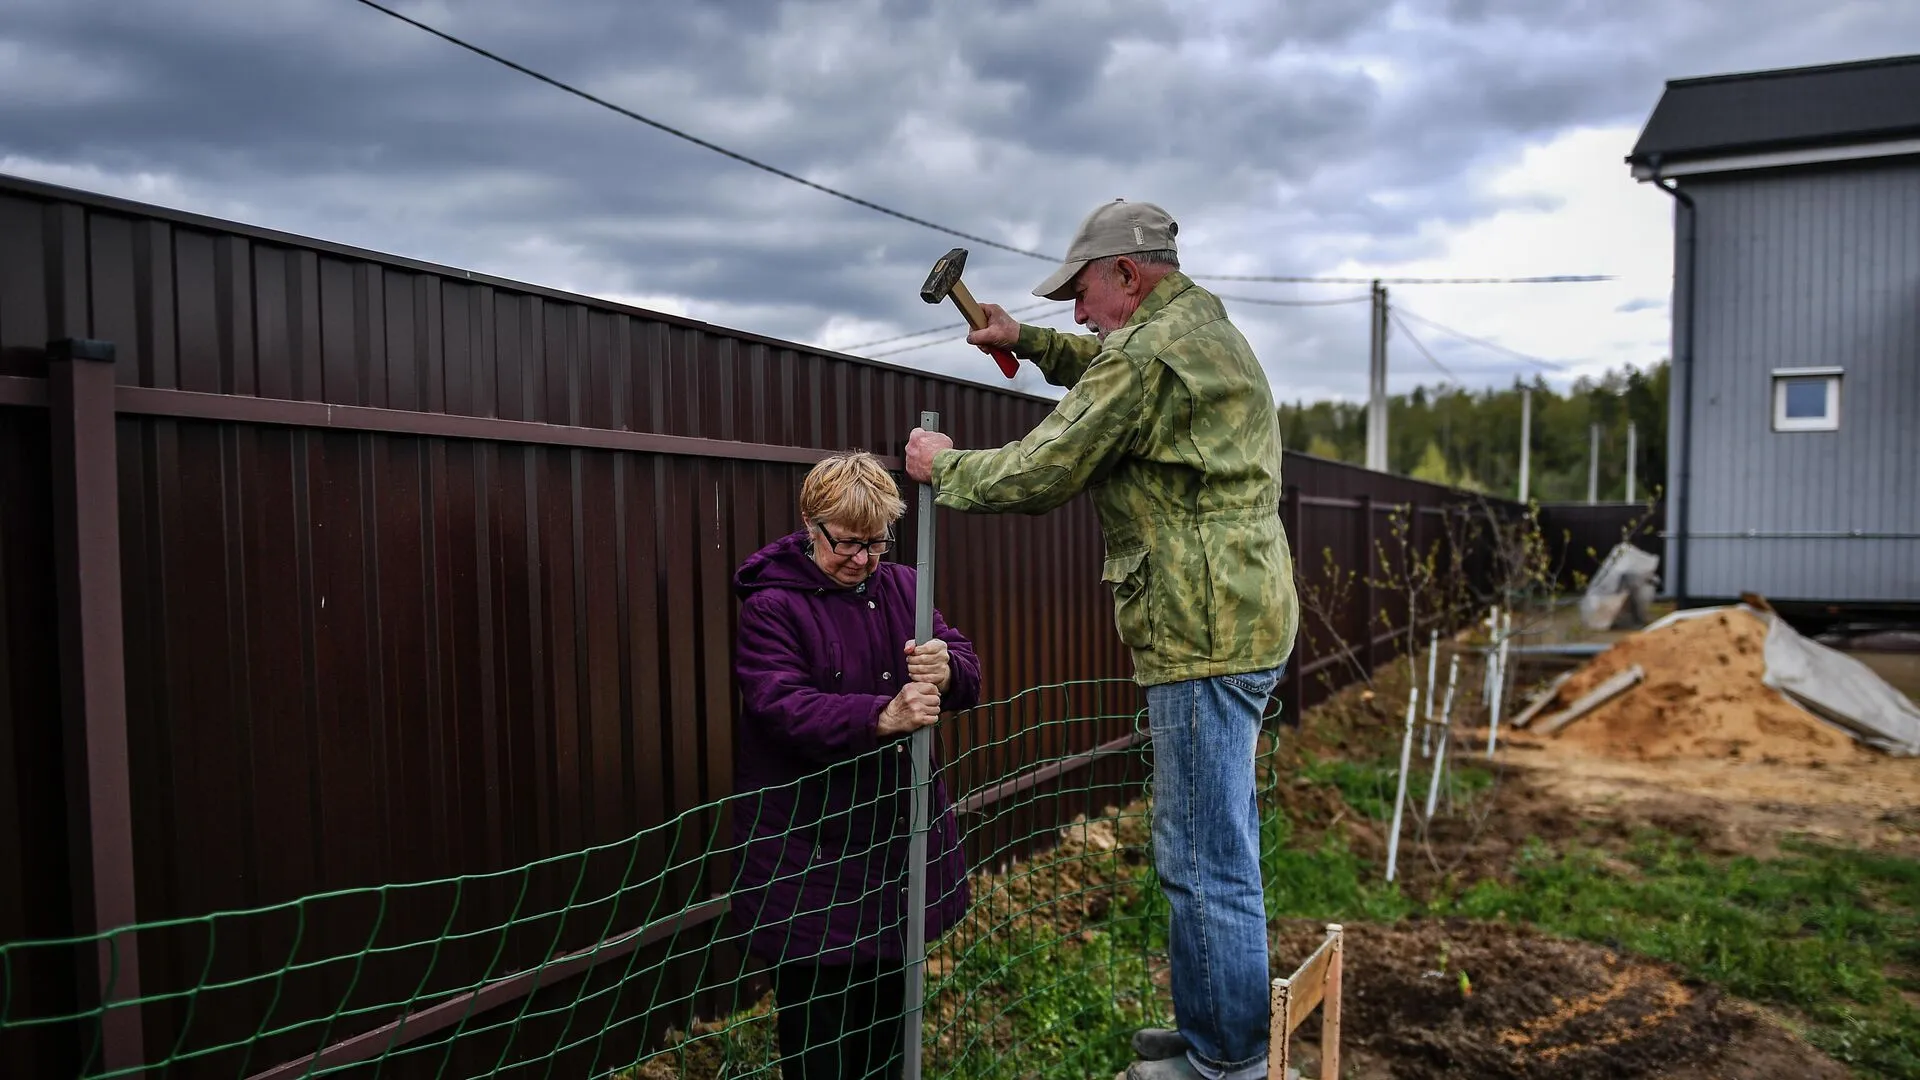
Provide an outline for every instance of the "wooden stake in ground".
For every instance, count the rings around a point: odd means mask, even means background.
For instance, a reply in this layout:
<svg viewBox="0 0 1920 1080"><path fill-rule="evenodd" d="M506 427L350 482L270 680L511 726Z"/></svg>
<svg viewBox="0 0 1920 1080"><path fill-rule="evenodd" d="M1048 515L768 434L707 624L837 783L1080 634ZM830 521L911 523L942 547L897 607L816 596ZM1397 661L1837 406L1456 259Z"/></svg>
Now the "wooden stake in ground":
<svg viewBox="0 0 1920 1080"><path fill-rule="evenodd" d="M1426 710L1425 721L1422 727L1421 749L1422 759L1431 757L1431 730L1434 717L1435 683L1438 642L1438 629L1431 631L1425 691Z"/></svg>
<svg viewBox="0 0 1920 1080"><path fill-rule="evenodd" d="M1615 697L1623 693L1644 679L1644 670L1636 664L1600 684L1566 709L1541 722L1538 731L1542 735L1551 735Z"/></svg>
<svg viewBox="0 0 1920 1080"><path fill-rule="evenodd" d="M1487 756L1490 760L1495 754L1501 709L1503 701L1509 640L1511 635L1511 611L1507 610L1500 613L1498 621L1500 629L1497 644L1490 652L1490 661L1493 666L1492 695L1490 705L1490 721Z"/></svg>
<svg viewBox="0 0 1920 1080"><path fill-rule="evenodd" d="M1459 670L1459 657L1456 653L1451 659L1445 702L1441 711L1440 728L1430 785L1425 804L1425 815L1428 822L1433 819L1442 774L1444 769L1446 752L1450 737L1450 715L1456 689Z"/></svg>
<svg viewBox="0 0 1920 1080"><path fill-rule="evenodd" d="M1493 679L1494 675L1493 656L1499 629L1499 607L1490 607L1488 617L1485 623L1487 630L1487 641L1486 660L1482 674L1482 703L1491 702L1493 694Z"/></svg>
<svg viewBox="0 0 1920 1080"><path fill-rule="evenodd" d="M1317 1006L1321 1011L1321 1049L1320 1080L1338 1080L1340 1073L1341 1007L1343 976L1343 927L1339 924L1327 924L1327 938L1290 978L1275 978L1271 984L1267 1080L1291 1080L1291 1035Z"/></svg>
<svg viewBox="0 0 1920 1080"><path fill-rule="evenodd" d="M1398 851L1408 779L1415 721L1417 715L1420 692L1417 686L1410 690L1399 767L1397 790L1387 857L1386 881L1392 882L1395 878Z"/></svg>

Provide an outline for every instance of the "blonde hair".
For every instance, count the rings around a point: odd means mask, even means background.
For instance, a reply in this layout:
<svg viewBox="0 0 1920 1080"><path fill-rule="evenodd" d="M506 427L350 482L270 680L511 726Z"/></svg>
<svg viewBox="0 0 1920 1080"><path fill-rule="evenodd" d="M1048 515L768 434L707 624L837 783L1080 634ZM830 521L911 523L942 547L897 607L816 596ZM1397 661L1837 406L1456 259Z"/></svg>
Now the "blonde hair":
<svg viewBox="0 0 1920 1080"><path fill-rule="evenodd" d="M801 515L809 524L834 523L857 530L867 537L882 535L904 514L905 507L896 482L875 455L861 450L828 456L812 468L803 483L800 498Z"/></svg>

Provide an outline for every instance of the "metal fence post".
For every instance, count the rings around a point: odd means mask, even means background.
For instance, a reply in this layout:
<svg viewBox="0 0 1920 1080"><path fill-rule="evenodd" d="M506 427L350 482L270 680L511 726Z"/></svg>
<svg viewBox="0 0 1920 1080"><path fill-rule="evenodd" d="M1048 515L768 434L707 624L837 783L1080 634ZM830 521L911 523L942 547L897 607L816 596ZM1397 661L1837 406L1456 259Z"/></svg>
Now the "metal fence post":
<svg viewBox="0 0 1920 1080"><path fill-rule="evenodd" d="M905 1080L919 1080L922 1073L922 1033L925 989L927 840L930 824L931 749L932 729L923 726L910 735L913 786L908 868L906 971L906 1012L903 1047ZM917 508L918 539L915 644L925 642L933 636L935 545L935 492L932 484L919 485ZM920 427L928 432L938 431L939 413L925 410L920 414Z"/></svg>
<svg viewBox="0 0 1920 1080"><path fill-rule="evenodd" d="M63 737L68 808L69 869L76 936L108 933L137 922L125 683L117 485L115 351L111 342L67 338L47 345ZM102 938L77 956L80 1004L99 1003L102 1021L99 1065L136 1077L145 1057L140 1007L111 1005L140 997L138 943L131 933Z"/></svg>

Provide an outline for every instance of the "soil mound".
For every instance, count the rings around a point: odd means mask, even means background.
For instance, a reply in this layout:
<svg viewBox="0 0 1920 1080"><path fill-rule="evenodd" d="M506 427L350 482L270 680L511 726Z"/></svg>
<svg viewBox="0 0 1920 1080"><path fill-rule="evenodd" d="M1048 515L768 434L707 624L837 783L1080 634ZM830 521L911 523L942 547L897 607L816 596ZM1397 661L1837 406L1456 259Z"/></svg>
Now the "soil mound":
<svg viewBox="0 0 1920 1080"><path fill-rule="evenodd" d="M1541 714L1543 718L1569 705L1606 680L1637 664L1646 677L1637 685L1560 730L1552 739L1594 754L1626 760L1731 759L1818 766L1854 762L1876 755L1844 732L1808 712L1764 684L1766 624L1737 607L1628 636L1578 671L1560 688L1555 702Z"/></svg>

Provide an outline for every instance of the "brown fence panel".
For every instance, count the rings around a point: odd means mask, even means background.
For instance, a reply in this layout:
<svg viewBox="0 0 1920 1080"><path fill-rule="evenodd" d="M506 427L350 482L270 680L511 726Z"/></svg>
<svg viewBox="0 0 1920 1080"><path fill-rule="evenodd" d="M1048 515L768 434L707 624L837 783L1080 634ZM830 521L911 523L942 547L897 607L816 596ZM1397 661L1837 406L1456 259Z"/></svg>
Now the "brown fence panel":
<svg viewBox="0 0 1920 1080"><path fill-rule="evenodd" d="M0 942L56 937L75 927L65 817L45 342L64 335L113 341L126 695L139 917L194 918L345 889L395 886L268 915L196 924L141 937L142 987L153 994L293 965L273 995L220 990L144 1010L147 1055L162 1058L189 1024L196 1042L242 1038L267 1022L355 1008L324 1035L341 1040L396 1018L372 1007L522 969L725 890L724 860L699 869L689 850L725 824L711 811L674 837L652 836L633 862L682 869L621 893L631 851L514 873L538 860L620 840L730 794L733 739L731 572L745 555L796 525L799 479L823 450L859 446L896 458L921 409L933 409L962 446L993 446L1018 437L1047 414L1045 401L526 285L0 177L0 794ZM969 857L985 865L1023 855L1071 816L1127 801L1144 777L1129 660L1111 629L1097 521L1086 499L1045 517L941 515L940 607L981 649L989 705L942 730L955 796L969 797ZM507 1045L507 1029L460 1043L459 1071L577 1041L566 1067L633 1052L682 1012L731 1007L738 954L690 947L723 924L703 917L646 987L619 981L666 955L654 940L623 961L489 1008L481 1026L524 1009L542 1015ZM1367 562L1399 511L1430 541L1432 511L1461 497L1448 489L1289 454L1287 520L1303 575ZM386 948L500 925L517 910L556 911L572 897L608 897L514 931L501 953L451 950L422 985L420 955ZM21 1076L71 1072L71 1034L5 1035L0 1071ZM312 1031L180 1068L184 1076L256 1072L315 1048ZM1400 643L1357 602L1329 614L1337 636L1381 663ZM1323 695L1339 661L1304 633L1289 694L1293 711ZM54 1011L76 993L72 967L11 973L35 1013ZM1405 604L1379 595L1371 609L1400 626ZM364 966L304 963L372 948ZM458 889L438 879L494 874ZM899 532L911 559L912 511ZM649 1000L680 1004L641 1018Z"/></svg>
<svg viewBox="0 0 1920 1080"><path fill-rule="evenodd" d="M45 409L0 406L0 941L61 937L71 932L75 911L70 897L58 650L58 610L52 568L54 562L49 421ZM74 1031L0 1032L0 1072L10 1076L73 1076L78 1064ZM46 953L23 958L23 968L8 973L20 1007L38 1014L56 1014L75 1007L74 967ZM0 364L20 353L0 346ZM5 342L5 323L0 323L0 342Z"/></svg>
<svg viewBox="0 0 1920 1080"><path fill-rule="evenodd" d="M1665 518L1664 501L1650 505L1639 503L1567 503L1543 504L1540 509L1540 527L1549 549L1559 585L1565 588L1579 587L1596 572L1615 546L1625 541L1646 552L1664 557L1662 534Z"/></svg>

